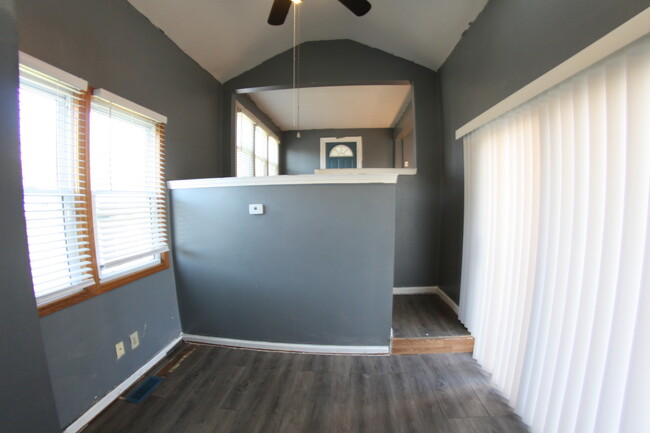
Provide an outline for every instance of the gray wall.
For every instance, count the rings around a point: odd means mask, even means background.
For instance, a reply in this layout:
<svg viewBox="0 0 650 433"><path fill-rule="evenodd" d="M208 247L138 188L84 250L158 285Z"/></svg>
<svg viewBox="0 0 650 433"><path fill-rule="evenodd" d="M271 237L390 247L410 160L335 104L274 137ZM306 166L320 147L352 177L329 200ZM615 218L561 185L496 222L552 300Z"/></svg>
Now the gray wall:
<svg viewBox="0 0 650 433"><path fill-rule="evenodd" d="M222 86L184 53L125 0L18 0L17 5L20 49L42 60L87 80L91 86L106 89L167 116L166 145L167 179L210 177L219 176L219 127ZM181 333L173 271L169 269L45 317L41 321L46 352L61 426L67 426L96 401L125 379ZM128 335L136 329L141 335L141 346L117 361L114 354L114 343L128 340ZM12 251L25 249L23 237L2 245ZM13 157L11 171L14 182L19 182L18 161Z"/></svg>
<svg viewBox="0 0 650 433"><path fill-rule="evenodd" d="M227 187L172 190L172 218L174 231L176 271L183 330L193 334L258 341L338 345L388 345L391 325L393 267L395 185L312 185ZM263 203L267 209L265 215L248 215L248 205L252 203Z"/></svg>
<svg viewBox="0 0 650 433"><path fill-rule="evenodd" d="M403 168L406 162L408 162L408 168L415 168L416 166L414 162L414 135L415 137L414 123L415 117L413 104L411 100L406 107L400 118L395 124L393 131L395 145L394 146L394 164L396 168ZM402 137L399 136L404 133Z"/></svg>
<svg viewBox="0 0 650 433"><path fill-rule="evenodd" d="M362 142L363 168L382 168L393 167L394 147L393 128L371 128L367 129L337 129L307 130L301 131L301 137L297 138L297 131L286 131L282 133L280 157L281 174L313 174L315 169L320 169L320 138L331 137L362 136Z"/></svg>
<svg viewBox="0 0 650 433"><path fill-rule="evenodd" d="M440 70L443 103L444 133L444 159L442 245L440 285L454 300L458 300L462 249L463 195L463 155L461 141L456 141L454 135L457 128L581 50L650 5L649 0L576 0L568 2L564 0L531 1L511 0L491 0L464 36Z"/></svg>
<svg viewBox="0 0 650 433"><path fill-rule="evenodd" d="M301 43L300 71L301 81L303 86L366 84L409 81L413 86L416 132L416 161L418 172L416 176L402 176L397 187L395 286L423 286L438 284L438 266L440 250L440 191L442 163L442 133L438 76L435 72L409 61L350 40L332 40ZM223 146L222 162L224 175L231 174L231 164L234 159L234 144L231 134L234 123L231 115L234 105L232 94L234 90L260 87L291 87L292 71L292 54L289 50L264 62L252 69L224 83L224 113L223 144L231 143Z"/></svg>
<svg viewBox="0 0 650 433"><path fill-rule="evenodd" d="M0 0L0 114L0 195L0 246L0 267L2 300L0 306L0 431L13 433L54 432L59 431L55 405L48 373L38 315L33 294L26 242L24 215L22 209L22 186L20 170L20 150L18 134L17 72L18 68L16 19L13 0Z"/></svg>

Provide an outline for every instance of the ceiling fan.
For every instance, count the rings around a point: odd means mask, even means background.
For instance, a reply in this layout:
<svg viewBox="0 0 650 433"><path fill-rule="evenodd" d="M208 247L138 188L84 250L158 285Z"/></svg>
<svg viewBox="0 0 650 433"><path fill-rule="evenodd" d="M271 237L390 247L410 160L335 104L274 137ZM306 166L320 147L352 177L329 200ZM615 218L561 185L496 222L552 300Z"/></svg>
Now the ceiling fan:
<svg viewBox="0 0 650 433"><path fill-rule="evenodd" d="M268 23L272 25L282 25L285 20L292 2L296 3L300 3L300 0L274 0L268 19ZM338 0L357 16L364 16L371 8L371 4L366 0Z"/></svg>

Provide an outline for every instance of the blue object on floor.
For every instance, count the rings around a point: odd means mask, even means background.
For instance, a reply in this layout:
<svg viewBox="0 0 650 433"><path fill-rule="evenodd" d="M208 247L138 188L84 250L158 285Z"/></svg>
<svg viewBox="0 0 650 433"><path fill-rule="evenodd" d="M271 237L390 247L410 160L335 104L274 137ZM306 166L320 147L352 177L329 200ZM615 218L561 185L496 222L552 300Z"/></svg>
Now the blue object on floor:
<svg viewBox="0 0 650 433"><path fill-rule="evenodd" d="M152 390L156 388L164 379L159 377L154 376L150 376L137 387L125 400L132 403L139 403L143 401L149 394Z"/></svg>

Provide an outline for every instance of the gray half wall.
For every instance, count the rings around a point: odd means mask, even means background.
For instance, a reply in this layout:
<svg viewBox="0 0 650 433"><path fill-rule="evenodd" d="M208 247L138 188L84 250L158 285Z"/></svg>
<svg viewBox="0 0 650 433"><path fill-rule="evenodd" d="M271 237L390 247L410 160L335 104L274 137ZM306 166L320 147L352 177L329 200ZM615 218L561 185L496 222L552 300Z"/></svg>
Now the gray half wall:
<svg viewBox="0 0 650 433"><path fill-rule="evenodd" d="M413 102L415 110L416 158L417 176L402 176L397 190L395 270L394 286L430 286L438 284L438 266L440 255L440 188L442 176L442 138L440 98L438 76L436 72L404 59L350 40L332 40L302 43L300 49L301 86L368 84L410 82L413 86ZM223 151L222 158L224 175L231 173L231 163L234 159L234 144L231 134L235 124L231 114L234 106L233 97L234 90L270 86L291 87L292 56L290 50L275 56L234 78L224 84L224 124L232 127L223 127Z"/></svg>
<svg viewBox="0 0 650 433"><path fill-rule="evenodd" d="M295 175L300 174L314 174L314 169L320 169L320 138L333 137L362 136L362 146L363 168L393 168L394 147L393 128L366 128L364 129L336 129L306 130L300 131L301 137L297 139L297 131L286 131L282 133L280 154L281 174Z"/></svg>
<svg viewBox="0 0 650 433"><path fill-rule="evenodd" d="M311 185L227 187L172 190L172 218L178 292L184 333L257 341L327 345L388 345L391 326L394 236L395 185ZM265 215L248 215L248 204L261 203L266 207Z"/></svg>
<svg viewBox="0 0 650 433"><path fill-rule="evenodd" d="M103 88L167 116L166 139L166 177L170 179L219 176L219 127L222 85L193 61L125 0L17 0L20 47L23 51L64 70L87 80L92 87ZM45 346L61 427L68 425L177 337L181 331L173 270L169 269L47 316L41 319ZM115 360L114 345L119 341L128 342L129 334L137 330L140 334L141 346L133 351L129 348L123 359ZM19 181L18 162L14 161L11 171L15 177L14 182ZM24 248L24 238L15 248Z"/></svg>
<svg viewBox="0 0 650 433"><path fill-rule="evenodd" d="M457 303L460 295L460 276L462 256L464 176L462 142L455 140L455 130L494 105L578 52L643 10L650 6L650 0L548 0L542 1L490 0L485 9L468 30L440 70L443 106L444 132L444 170L442 204L443 215L441 244L440 287Z"/></svg>
<svg viewBox="0 0 650 433"><path fill-rule="evenodd" d="M17 92L18 80L17 35L14 0L0 0L0 114L0 204L0 267L2 300L0 306L0 431L15 433L52 433L60 431L48 372L37 310L33 293L26 241L22 186L20 167L20 151L18 131L18 107Z"/></svg>

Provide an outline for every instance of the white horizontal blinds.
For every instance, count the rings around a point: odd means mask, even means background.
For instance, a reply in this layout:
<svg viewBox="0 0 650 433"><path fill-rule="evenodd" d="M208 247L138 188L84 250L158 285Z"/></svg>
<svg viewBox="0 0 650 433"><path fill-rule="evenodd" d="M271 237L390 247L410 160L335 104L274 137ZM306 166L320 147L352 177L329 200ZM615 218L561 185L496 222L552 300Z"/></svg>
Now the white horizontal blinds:
<svg viewBox="0 0 650 433"><path fill-rule="evenodd" d="M260 127L256 125L255 128L255 176L268 176L268 138L264 130Z"/></svg>
<svg viewBox="0 0 650 433"><path fill-rule="evenodd" d="M98 97L93 97L90 118L90 164L96 251L101 279L113 278L162 261L159 255L168 250L166 222L166 208L163 165L164 157L163 153L164 125Z"/></svg>
<svg viewBox="0 0 650 433"><path fill-rule="evenodd" d="M252 120L242 112L237 112L237 152L236 156L237 168L237 177L249 177L254 176L254 150L255 138L255 126Z"/></svg>
<svg viewBox="0 0 650 433"><path fill-rule="evenodd" d="M268 136L268 176L274 176L279 175L279 143L273 136Z"/></svg>
<svg viewBox="0 0 650 433"><path fill-rule="evenodd" d="M279 174L279 143L277 139L267 131L268 130L240 109L237 113L237 127L236 150L237 177L264 176L273 176Z"/></svg>
<svg viewBox="0 0 650 433"><path fill-rule="evenodd" d="M30 260L34 290L39 305L79 291L93 284L92 269L90 260L89 229L86 218L85 201L86 187L84 165L85 156L78 142L85 137L85 91L21 64L19 97L21 152L25 214Z"/></svg>
<svg viewBox="0 0 650 433"><path fill-rule="evenodd" d="M475 357L492 375L492 380L536 433L631 432L650 431L650 420L647 416L647 390L650 386L647 368L650 358L648 314L650 310L650 229L650 41L647 37L510 113L473 132L465 138L465 223L460 318L476 338Z"/></svg>

